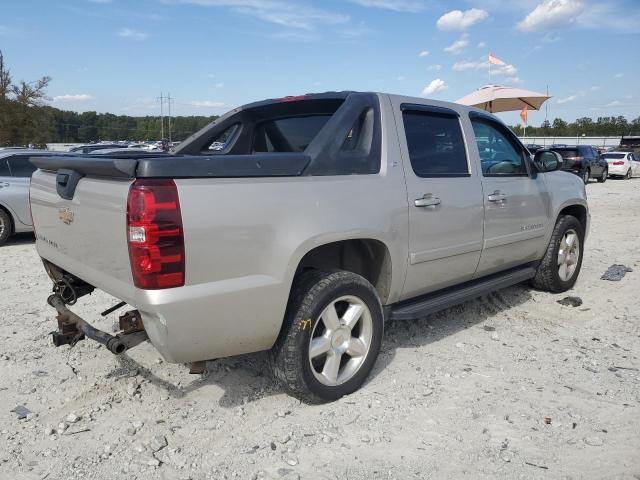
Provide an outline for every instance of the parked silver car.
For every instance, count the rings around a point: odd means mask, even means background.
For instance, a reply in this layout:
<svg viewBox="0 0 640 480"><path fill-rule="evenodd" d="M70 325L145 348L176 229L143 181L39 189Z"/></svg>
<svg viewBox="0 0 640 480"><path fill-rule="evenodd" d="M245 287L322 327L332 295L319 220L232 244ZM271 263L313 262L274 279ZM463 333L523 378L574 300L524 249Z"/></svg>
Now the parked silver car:
<svg viewBox="0 0 640 480"><path fill-rule="evenodd" d="M6 242L12 234L33 231L29 205L29 190L30 178L36 167L28 161L30 157L41 154L56 155L56 153L40 150L18 149L6 149L0 151L0 245Z"/></svg>

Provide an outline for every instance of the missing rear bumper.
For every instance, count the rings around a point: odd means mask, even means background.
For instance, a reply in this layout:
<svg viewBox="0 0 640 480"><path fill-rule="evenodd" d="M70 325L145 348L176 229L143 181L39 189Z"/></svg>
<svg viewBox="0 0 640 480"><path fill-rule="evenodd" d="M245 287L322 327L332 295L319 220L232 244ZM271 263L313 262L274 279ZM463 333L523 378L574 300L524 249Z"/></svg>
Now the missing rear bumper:
<svg viewBox="0 0 640 480"><path fill-rule="evenodd" d="M53 343L56 347L64 345L73 345L87 337L103 345L111 352L117 355L121 354L147 340L148 338L139 314L137 310L127 312L120 317L120 328L124 331L114 336L95 328L83 319L68 309L62 297L55 293L48 298L48 303L57 310L58 331L52 332Z"/></svg>

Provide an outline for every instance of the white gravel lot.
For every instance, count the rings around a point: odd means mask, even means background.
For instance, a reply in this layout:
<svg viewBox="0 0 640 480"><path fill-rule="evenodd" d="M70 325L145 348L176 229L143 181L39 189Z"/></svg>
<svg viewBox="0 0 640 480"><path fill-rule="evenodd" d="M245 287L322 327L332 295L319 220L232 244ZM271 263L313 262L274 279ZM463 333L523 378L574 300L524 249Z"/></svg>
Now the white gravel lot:
<svg viewBox="0 0 640 480"><path fill-rule="evenodd" d="M211 362L205 375L191 376L183 365L165 364L147 343L118 358L89 340L74 347L53 348L49 334L56 326L52 310L44 303L51 289L29 235L16 237L0 251L0 479L264 479L424 479L428 478L577 479L640 479L640 180L588 184L592 223L580 279L571 294L583 298L583 305L575 308L555 302L566 295L550 295L519 285L418 321L389 324L376 368L362 390L331 404L307 405L286 394L270 376L263 353ZM101 292L82 299L73 310L91 321L116 301ZM615 262L635 269L619 282L601 281L600 276ZM108 320L96 320L96 324L109 331L118 316L113 313ZM20 405L32 412L22 420L11 410Z"/></svg>

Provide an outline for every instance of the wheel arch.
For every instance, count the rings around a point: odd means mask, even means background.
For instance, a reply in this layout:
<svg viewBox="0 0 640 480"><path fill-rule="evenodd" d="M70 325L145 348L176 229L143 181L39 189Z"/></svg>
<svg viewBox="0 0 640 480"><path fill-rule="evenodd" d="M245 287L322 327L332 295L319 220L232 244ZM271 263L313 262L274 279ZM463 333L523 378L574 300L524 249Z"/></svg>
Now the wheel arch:
<svg viewBox="0 0 640 480"><path fill-rule="evenodd" d="M4 211L8 216L10 222L11 234L15 233L16 225L16 220L11 210L6 206L4 204L0 203L0 210Z"/></svg>
<svg viewBox="0 0 640 480"><path fill-rule="evenodd" d="M586 206L578 203L574 203L565 206L559 211L556 217L556 221L562 215L571 215L578 219L583 227L586 236L588 230L589 222L588 214L588 210Z"/></svg>
<svg viewBox="0 0 640 480"><path fill-rule="evenodd" d="M372 284L378 293L382 305L386 304L391 292L392 282L392 264L391 253L386 243L378 239L363 237L331 241L317 245L309 249L302 255L295 268L290 290L290 295L295 285L295 278L304 272L312 269L325 270L344 270L360 275Z"/></svg>

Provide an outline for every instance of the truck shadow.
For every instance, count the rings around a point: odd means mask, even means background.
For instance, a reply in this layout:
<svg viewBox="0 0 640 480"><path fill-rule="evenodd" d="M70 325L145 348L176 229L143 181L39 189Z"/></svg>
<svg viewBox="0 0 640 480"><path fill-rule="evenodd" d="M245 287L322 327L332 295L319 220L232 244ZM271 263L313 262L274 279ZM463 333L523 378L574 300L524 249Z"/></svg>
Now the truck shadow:
<svg viewBox="0 0 640 480"><path fill-rule="evenodd" d="M421 319L391 322L387 325L380 354L376 363L363 388L367 388L381 372L388 368L392 368L397 350L401 349L422 347L439 341L457 333L484 323L488 336L492 330L491 321L493 317L514 307L530 301L532 297L529 288L525 286L514 286L467 302ZM266 351L253 354L233 357L208 362L205 373L195 376L189 383L186 370L183 379L188 381L186 385L175 384L159 377L152 371L125 354L117 357L120 367L110 373L110 377L129 376L134 370L152 384L166 391L169 396L175 399L186 397L197 390L209 386L216 386L224 391L218 402L222 408L234 408L268 396L286 394L286 390L270 373Z"/></svg>

